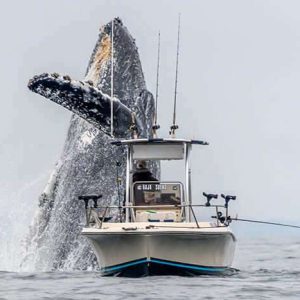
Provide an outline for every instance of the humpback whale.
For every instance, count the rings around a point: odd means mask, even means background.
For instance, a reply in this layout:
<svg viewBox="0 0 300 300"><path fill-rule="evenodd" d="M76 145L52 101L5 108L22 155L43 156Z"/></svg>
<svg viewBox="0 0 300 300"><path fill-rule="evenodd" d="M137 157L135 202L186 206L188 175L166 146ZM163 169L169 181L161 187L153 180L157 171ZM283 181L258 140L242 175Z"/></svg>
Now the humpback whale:
<svg viewBox="0 0 300 300"><path fill-rule="evenodd" d="M27 83L30 90L68 109L73 112L62 154L51 175L45 189L39 199L39 205L26 241L26 253L22 264L25 269L33 266L36 270L71 269L86 269L96 267L94 255L87 242L80 234L84 215L83 204L77 200L78 196L84 194L102 194L104 203L114 204L118 199L116 174L123 179L120 186L121 196L124 192L125 174L120 170L125 170L125 150L120 147L116 147L111 144L112 139L109 135L110 129L110 106L113 102L114 128L114 136L120 138L129 137L131 133L130 128L134 122L140 137L151 137L155 107L153 96L147 89L137 48L135 41L120 19L113 19L114 27L114 98L109 97L111 85L111 39L112 21L100 28L98 39L90 58L84 80L74 80L69 76L56 73L45 73L34 77ZM151 165L151 172L158 178L160 169L157 162Z"/></svg>

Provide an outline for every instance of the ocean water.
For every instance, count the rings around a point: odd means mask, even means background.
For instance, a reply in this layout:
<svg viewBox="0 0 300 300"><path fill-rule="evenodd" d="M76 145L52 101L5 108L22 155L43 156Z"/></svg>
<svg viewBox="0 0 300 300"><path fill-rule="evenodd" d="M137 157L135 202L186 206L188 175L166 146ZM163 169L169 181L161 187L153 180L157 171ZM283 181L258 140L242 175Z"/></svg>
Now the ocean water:
<svg viewBox="0 0 300 300"><path fill-rule="evenodd" d="M240 270L230 276L204 276L192 277L164 276L137 278L102 277L96 272L88 272L76 271L68 272L58 271L54 272L34 273L0 271L0 299L81 299L103 299L107 300L120 299L221 299L300 299L300 235L286 236L273 234L272 236L251 238L242 236L238 237L234 266Z"/></svg>

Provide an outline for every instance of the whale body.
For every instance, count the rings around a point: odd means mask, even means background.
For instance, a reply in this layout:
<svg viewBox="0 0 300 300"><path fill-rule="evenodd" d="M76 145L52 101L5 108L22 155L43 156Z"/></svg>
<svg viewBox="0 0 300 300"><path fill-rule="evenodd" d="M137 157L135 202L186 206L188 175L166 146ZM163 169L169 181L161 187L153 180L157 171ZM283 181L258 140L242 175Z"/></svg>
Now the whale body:
<svg viewBox="0 0 300 300"><path fill-rule="evenodd" d="M70 269L81 269L96 268L96 262L94 254L86 240L80 236L84 215L83 203L77 200L79 195L90 194L103 194L102 203L109 204L116 204L124 195L126 150L112 145L112 139L109 135L110 131L110 106L113 102L114 118L114 136L120 138L126 138L130 137L133 118L140 136L150 138L152 134L152 124L155 110L153 96L147 89L137 48L134 39L118 17L114 21L114 98L110 98L111 70L111 22L101 28L97 42L90 59L84 80L75 80L68 76L46 73L33 77L28 84L29 89L66 108L73 112L67 136L61 156L44 190L39 199L39 205L28 236L26 242L26 255L23 261L23 268L32 266L37 270ZM150 167L153 174L158 178L160 170L158 163L154 163ZM117 174L122 180L118 190Z"/></svg>

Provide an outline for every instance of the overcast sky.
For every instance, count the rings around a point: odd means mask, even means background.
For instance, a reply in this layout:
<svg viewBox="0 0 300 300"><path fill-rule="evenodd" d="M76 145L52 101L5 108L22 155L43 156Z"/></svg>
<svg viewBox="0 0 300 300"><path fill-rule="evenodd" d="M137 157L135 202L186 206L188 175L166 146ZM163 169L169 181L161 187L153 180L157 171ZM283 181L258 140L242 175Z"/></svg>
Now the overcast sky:
<svg viewBox="0 0 300 300"><path fill-rule="evenodd" d="M96 41L99 27L118 15L136 39L149 91L155 92L157 31L161 30L161 61L159 113L160 135L166 135L171 121L171 108L174 88L177 24L177 15L181 12L181 40L178 97L178 136L204 139L210 142L210 146L200 149L193 148L194 201L202 201L202 191L217 193L233 193L239 197L234 209L243 217L274 219L300 223L300 131L300 84L300 1L259 1L219 1L181 0L160 1L42 0L11 1L1 1L0 22L1 45L0 50L1 107L0 130L0 204L4 208L7 199L18 198L31 207L37 206L37 198L61 152L71 115L68 111L27 90L27 82L35 74L55 71L79 79L83 78L90 55Z"/></svg>

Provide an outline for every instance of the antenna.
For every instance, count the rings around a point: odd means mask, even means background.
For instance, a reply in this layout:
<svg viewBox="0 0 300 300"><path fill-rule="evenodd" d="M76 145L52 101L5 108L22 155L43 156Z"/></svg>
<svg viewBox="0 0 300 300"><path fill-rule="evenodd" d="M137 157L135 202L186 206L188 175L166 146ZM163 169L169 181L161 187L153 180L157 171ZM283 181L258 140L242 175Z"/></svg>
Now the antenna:
<svg viewBox="0 0 300 300"><path fill-rule="evenodd" d="M154 124L152 128L153 130L153 137L156 138L157 136L156 132L160 127L161 126L157 124L158 114L157 116L158 112L157 110L158 104L158 94L159 80L159 76L160 58L160 31L158 34L158 47L157 64L157 69L156 84L156 88L155 105L155 109Z"/></svg>
<svg viewBox="0 0 300 300"><path fill-rule="evenodd" d="M178 20L178 32L177 47L176 66L175 84L174 101L173 121L173 123L171 127L169 128L171 129L170 133L172 137L175 137L175 130L178 129L178 125L176 125L176 113L177 95L177 91L178 73L178 64L179 54L180 36L180 15L179 13Z"/></svg>
<svg viewBox="0 0 300 300"><path fill-rule="evenodd" d="M114 72L114 47L113 49L114 43L114 18L111 23L111 137L113 137L113 106L114 88L114 82L113 78Z"/></svg>

